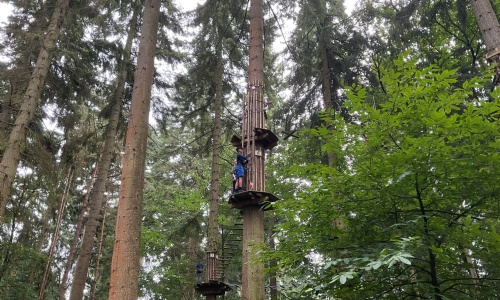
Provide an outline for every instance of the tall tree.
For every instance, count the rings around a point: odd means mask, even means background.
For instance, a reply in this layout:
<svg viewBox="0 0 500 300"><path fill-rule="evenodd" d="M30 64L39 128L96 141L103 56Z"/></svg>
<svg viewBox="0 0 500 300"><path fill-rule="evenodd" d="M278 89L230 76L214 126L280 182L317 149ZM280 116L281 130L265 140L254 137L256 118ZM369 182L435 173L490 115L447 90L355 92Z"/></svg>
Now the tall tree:
<svg viewBox="0 0 500 300"><path fill-rule="evenodd" d="M40 95L48 73L53 51L59 38L60 32L64 19L68 12L69 0L58 0L54 7L54 11L47 29L43 44L40 50L35 67L32 74L26 91L23 98L19 113L16 118L14 126L10 134L7 146L1 160L0 165L0 223L3 222L4 211L10 196L13 181L16 174L18 165L21 158L21 152L25 149L27 132L31 121L33 120L38 109L40 101Z"/></svg>
<svg viewBox="0 0 500 300"><path fill-rule="evenodd" d="M220 154L222 127L221 117L222 107L222 99L223 67L222 48L220 44L216 50L217 60L217 67L214 79L216 85L216 89L214 105L214 124L212 136L212 163L211 170L210 193L210 208L208 230L207 255L207 260L212 260L208 265L215 267L216 263L216 257L219 234L218 225L219 188ZM217 277L215 268L211 270L207 268L207 282Z"/></svg>
<svg viewBox="0 0 500 300"><path fill-rule="evenodd" d="M93 190L89 200L89 209L81 244L80 252L77 260L70 297L73 300L82 299L87 277L93 247L101 210L105 198L106 186L108 182L108 176L114 154L114 150L122 106L124 102L124 95L126 80L128 76L128 66L132 45L136 32L139 4L133 8L133 13L131 18L126 42L117 72L116 88L112 99L111 112L106 130L104 134L104 143L98 164L99 169Z"/></svg>
<svg viewBox="0 0 500 300"><path fill-rule="evenodd" d="M161 0L146 0L144 14L136 69L130 114L125 143L125 151L122 166L122 172L117 217L115 229L115 241L113 251L112 267L110 284L109 299L136 299L138 295L138 283L140 264L140 238L145 165L151 92L154 72L154 59L158 32Z"/></svg>

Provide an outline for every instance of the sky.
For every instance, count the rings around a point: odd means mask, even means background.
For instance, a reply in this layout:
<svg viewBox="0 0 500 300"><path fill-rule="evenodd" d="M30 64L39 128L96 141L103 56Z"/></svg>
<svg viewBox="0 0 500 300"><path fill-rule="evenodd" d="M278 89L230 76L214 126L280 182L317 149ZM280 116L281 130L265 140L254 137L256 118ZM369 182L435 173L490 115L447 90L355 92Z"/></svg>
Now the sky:
<svg viewBox="0 0 500 300"><path fill-rule="evenodd" d="M11 11L12 7L8 3L0 2L0 24L6 22L7 18ZM192 0L177 0L177 4L178 3L186 10L194 9L197 5L199 2L200 4L206 1ZM344 4L349 14L352 10L357 0L344 0Z"/></svg>

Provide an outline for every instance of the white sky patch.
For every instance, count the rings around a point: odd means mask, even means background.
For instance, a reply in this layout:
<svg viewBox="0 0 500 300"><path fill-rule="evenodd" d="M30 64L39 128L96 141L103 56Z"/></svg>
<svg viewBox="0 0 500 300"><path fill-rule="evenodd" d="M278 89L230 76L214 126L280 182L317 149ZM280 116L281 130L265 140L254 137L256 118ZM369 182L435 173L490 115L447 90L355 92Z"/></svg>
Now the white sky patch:
<svg viewBox="0 0 500 300"><path fill-rule="evenodd" d="M13 6L7 3L0 2L0 25L2 28L5 24L9 15L11 14L13 7Z"/></svg>

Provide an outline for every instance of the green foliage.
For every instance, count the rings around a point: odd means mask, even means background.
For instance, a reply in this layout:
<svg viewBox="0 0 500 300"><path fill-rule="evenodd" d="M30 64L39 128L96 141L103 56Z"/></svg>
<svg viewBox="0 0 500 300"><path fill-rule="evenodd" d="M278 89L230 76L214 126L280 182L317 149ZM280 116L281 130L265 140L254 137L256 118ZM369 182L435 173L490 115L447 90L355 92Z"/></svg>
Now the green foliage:
<svg viewBox="0 0 500 300"><path fill-rule="evenodd" d="M334 125L335 130L322 126L310 132L309 138L326 141L324 150L344 159L345 165L331 166L316 163L300 164L289 170L297 182L295 195L276 204L283 220L274 237L279 240L277 251L269 256L278 259L284 281L291 279L284 292L292 299L309 299L323 295L323 297L364 299L382 296L400 299L411 294L426 297L461 299L466 294L489 300L500 292L496 287L498 268L493 262L491 254L499 247L496 230L498 219L499 166L498 143L499 124L496 120L500 107L500 102L475 98L474 89L481 89L492 75L473 78L456 87L457 70L442 68L456 63L444 57L440 63L423 68L418 67L418 60L402 55L394 63L398 68L383 70L382 82L387 93L387 97L378 100L379 106L372 106L366 100L367 94L362 87L353 86L347 93L349 98L347 105L355 118L353 124L333 115L325 115L324 120ZM477 295L469 271L472 266L480 273L481 296ZM473 257L474 267L466 262L467 257ZM497 97L497 91L490 96Z"/></svg>

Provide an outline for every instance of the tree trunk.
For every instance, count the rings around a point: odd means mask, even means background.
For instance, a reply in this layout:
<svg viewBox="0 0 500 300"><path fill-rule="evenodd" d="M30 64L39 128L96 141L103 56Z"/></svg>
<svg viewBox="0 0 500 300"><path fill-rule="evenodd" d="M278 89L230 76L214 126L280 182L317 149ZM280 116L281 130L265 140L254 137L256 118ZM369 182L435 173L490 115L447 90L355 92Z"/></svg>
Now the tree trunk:
<svg viewBox="0 0 500 300"><path fill-rule="evenodd" d="M488 56L496 52L496 57L500 51L500 26L497 17L493 8L489 0L470 0L470 3L479 27L481 34L483 40L485 44L488 51Z"/></svg>
<svg viewBox="0 0 500 300"><path fill-rule="evenodd" d="M98 165L100 166L92 193L89 202L89 210L84 232L82 239L80 253L77 260L70 296L70 300L82 300L92 253L92 251L101 209L105 198L106 185L108 182L108 175L114 153L114 147L123 100L125 84L127 76L127 63L130 59L130 55L133 39L136 33L136 29L138 10L136 8L130 22L130 26L122 59L119 69L119 73L116 84L116 88L113 99L113 104L111 113L105 134L105 142Z"/></svg>
<svg viewBox="0 0 500 300"><path fill-rule="evenodd" d="M70 168L67 175L65 183L65 188L62 197L60 201L60 205L56 222L48 254L47 261L45 269L40 286L38 300L43 300L45 297L45 291L48 281L49 273L51 273L51 265L53 253L54 253L58 237L59 237L59 231L66 204L71 183L73 175L73 170L74 169Z"/></svg>
<svg viewBox="0 0 500 300"><path fill-rule="evenodd" d="M481 33L482 38L486 46L488 53L486 56L487 60L492 63L498 63L500 60L500 25L494 10L489 0L469 0ZM495 76L494 83L499 86L500 82L500 66L495 66Z"/></svg>
<svg viewBox="0 0 500 300"><path fill-rule="evenodd" d="M130 116L126 135L125 150L123 161L120 191L115 230L115 237L112 261L109 296L109 300L127 300L138 299L138 282L140 262L140 235L143 200L143 194L145 163L148 131L148 120L150 107L151 89L154 72L154 59L156 47L160 8L160 0L147 0L145 6L139 51L132 97Z"/></svg>
<svg viewBox="0 0 500 300"><path fill-rule="evenodd" d="M21 58L19 59L15 69L6 71L1 77L3 79L8 79L9 83L8 91L0 106L0 153L4 152L9 136L10 130L13 125L14 112L18 109L19 101L20 100L28 82L31 73L30 56L27 54L34 50L29 47Z"/></svg>
<svg viewBox="0 0 500 300"><path fill-rule="evenodd" d="M55 47L60 34L60 30L64 19L68 11L69 0L58 0L57 2L46 33L43 44L40 50L36 64L26 91L23 97L23 100L13 128L10 134L8 142L0 164L0 224L3 223L4 212L10 196L12 184L14 180L21 155L26 145L26 138L29 125L37 112L40 101L40 97L49 69L52 57L51 53Z"/></svg>
<svg viewBox="0 0 500 300"><path fill-rule="evenodd" d="M64 271L59 288L59 292L58 294L59 300L63 300L66 298L65 295L67 288L67 279L70 271L73 264L73 259L78 242L81 228L83 224L84 215L86 214L88 201L91 191L93 185L95 180L97 171L99 166L96 164L92 175L89 183L87 187L87 191L85 196L76 226L72 242L70 248Z"/></svg>
<svg viewBox="0 0 500 300"><path fill-rule="evenodd" d="M263 0L251 0L250 13L250 40L249 44L248 95L244 104L244 110L243 139L247 141L244 145L246 154L252 150L252 156L248 164L247 187L250 179L254 184L254 189L258 191L265 191L265 182L264 169L265 154L264 149L255 143L255 127L265 128L263 99L264 85L264 71L263 26L264 22L263 15ZM242 279L241 300L265 300L265 287L264 266L259 260L259 246L264 243L264 210L257 206L248 206L243 209L243 243L242 266ZM259 149L260 155L255 154Z"/></svg>
<svg viewBox="0 0 500 300"><path fill-rule="evenodd" d="M103 218L101 224L101 230L99 238L98 246L98 250L96 256L96 264L94 270L94 277L92 281L90 295L90 300L95 300L95 296L97 288L97 282L99 278L99 272L100 262L102 251L102 247L104 238L105 228L106 214L108 206L106 202L103 213Z"/></svg>
<svg viewBox="0 0 500 300"><path fill-rule="evenodd" d="M422 197L421 192L419 185L419 178L418 174L415 174L415 189L420 210L422 218L425 240L428 245L428 258L429 268L428 272L430 279L429 283L433 286L434 296L435 300L443 300L443 295L442 297L440 283L438 279L437 259L436 255L431 248L431 239L432 239L429 228L429 218L426 211Z"/></svg>
<svg viewBox="0 0 500 300"><path fill-rule="evenodd" d="M270 299L273 300L277 300L278 298L277 287L277 275L275 270L277 266L277 260L274 258L270 260L269 264L270 270L269 274L270 280L269 279L270 293ZM271 251L275 251L276 247L273 234L273 229L275 225L275 216L273 216L269 218L268 227L269 225L268 237L269 241L268 244Z"/></svg>
<svg viewBox="0 0 500 300"><path fill-rule="evenodd" d="M4 100L0 104L0 152L3 150L7 142L8 134L8 130L11 125L11 120L13 112L13 102L12 100L13 96L12 87L7 95L6 94Z"/></svg>
<svg viewBox="0 0 500 300"><path fill-rule="evenodd" d="M242 300L265 300L265 284L264 267L262 263L258 261L260 256L259 251L261 245L264 241L264 211L258 206L250 206L245 208L243 215L243 248L242 265L242 291L241 289Z"/></svg>
<svg viewBox="0 0 500 300"><path fill-rule="evenodd" d="M222 49L220 43L217 49L217 61L215 81L216 87L214 106L214 126L212 134L212 139L213 141L210 192L210 208L208 230L208 239L206 251L207 252L206 275L207 282L219 276L216 275L217 269L217 261L215 253L218 251L217 243L219 234L218 229L218 211L219 189L220 154L222 125L221 117L222 111L222 91L223 69Z"/></svg>
<svg viewBox="0 0 500 300"><path fill-rule="evenodd" d="M322 86L323 102L325 110L329 110L333 107L332 103L332 99L330 79L330 74L326 46L322 44L321 47L321 53L322 75ZM331 151L327 153L328 163L331 166L333 166L335 162L335 154ZM325 124L330 127L331 127L331 124Z"/></svg>
<svg viewBox="0 0 500 300"><path fill-rule="evenodd" d="M246 186L249 187L253 182L253 189L257 191L265 191L264 168L265 153L263 147L256 147L254 142L255 138L255 128L265 128L264 105L264 60L263 37L263 25L264 21L263 12L263 0L252 0L250 8L250 31L249 54L248 79L247 96L244 101L243 105L244 109L243 126L243 131L242 135L244 143L244 153L252 152L252 156L247 165L248 172L246 172L245 177ZM263 155L256 155L258 149Z"/></svg>

